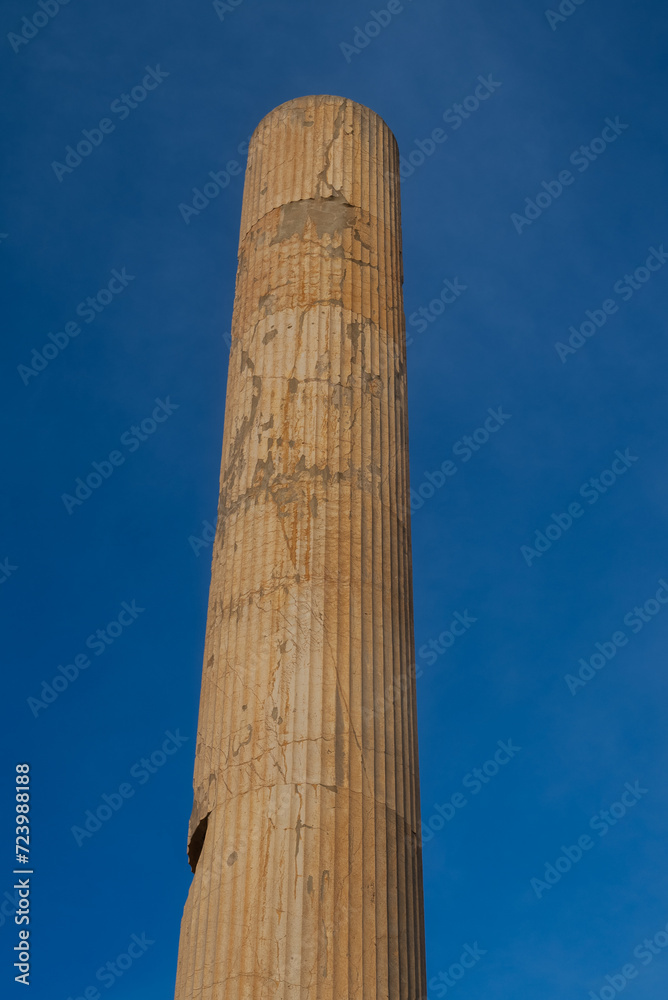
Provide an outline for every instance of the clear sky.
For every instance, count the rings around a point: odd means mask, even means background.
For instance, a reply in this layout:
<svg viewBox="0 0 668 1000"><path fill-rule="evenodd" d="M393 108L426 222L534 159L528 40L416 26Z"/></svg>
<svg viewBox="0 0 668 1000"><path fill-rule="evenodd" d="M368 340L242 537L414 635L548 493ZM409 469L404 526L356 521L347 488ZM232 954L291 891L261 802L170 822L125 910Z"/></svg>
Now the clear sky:
<svg viewBox="0 0 668 1000"><path fill-rule="evenodd" d="M664 4L565 0L546 15L545 0L415 0L389 4L260 0L95 3L5 0L0 61L6 150L0 223L4 309L0 608L3 618L1 897L11 911L14 764L31 761L33 799L33 999L74 1000L93 985L121 1000L161 1000L173 994L180 917L191 877L185 856L211 549L205 522L214 522L246 138L271 108L300 94L327 93L353 98L379 112L395 132L405 163L402 202L409 375L415 600L429 996L476 1000L612 1000L622 986L637 1000L665 1000L668 977L666 665L668 553L666 545L666 316L668 277L666 197L666 10ZM0 907L0 974L3 995L21 994L10 967L18 930ZM235 160L225 189L192 213L195 191ZM72 832L107 794L111 816L88 838ZM73 678L49 705L35 705L61 665ZM96 972L131 947L131 966L96 981ZM101 481L89 496L75 497L76 480L96 471ZM459 980L465 944L479 957Z"/></svg>

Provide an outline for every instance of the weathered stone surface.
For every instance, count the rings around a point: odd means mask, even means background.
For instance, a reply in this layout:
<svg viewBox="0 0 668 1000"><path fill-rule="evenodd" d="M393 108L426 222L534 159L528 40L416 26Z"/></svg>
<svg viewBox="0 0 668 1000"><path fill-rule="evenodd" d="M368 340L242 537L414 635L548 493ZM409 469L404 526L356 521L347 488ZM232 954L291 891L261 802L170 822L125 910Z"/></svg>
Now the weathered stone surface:
<svg viewBox="0 0 668 1000"><path fill-rule="evenodd" d="M388 127L374 112L342 97L304 97L280 106L260 122L251 142L244 195L225 420L218 523L214 548L190 829L190 861L197 866L182 920L176 1000L418 1000L426 996L424 954L411 581L405 351L397 145Z"/></svg>

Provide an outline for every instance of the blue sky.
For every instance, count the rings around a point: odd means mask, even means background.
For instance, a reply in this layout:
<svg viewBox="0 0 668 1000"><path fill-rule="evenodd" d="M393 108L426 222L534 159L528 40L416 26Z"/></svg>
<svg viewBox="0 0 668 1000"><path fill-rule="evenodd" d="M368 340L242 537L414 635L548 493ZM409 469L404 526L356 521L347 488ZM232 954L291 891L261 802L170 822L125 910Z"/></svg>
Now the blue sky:
<svg viewBox="0 0 668 1000"><path fill-rule="evenodd" d="M211 549L202 535L215 516L243 171L196 215L178 209L232 160L244 171L243 144L261 118L279 103L311 92L343 95L372 107L391 125L406 163L402 200L408 352L419 721L429 996L476 1000L611 998L625 966L635 1000L664 1000L668 975L668 947L643 947L668 925L665 642L668 629L665 487L668 443L665 432L667 258L664 5L588 0L548 19L544 0L412 0L357 52L348 48L380 7L344 0L334 5L244 0L226 12L207 1L87 5L73 0L44 21L36 0L6 0L1 16L6 155L0 222L4 316L2 390L5 407L0 586L5 668L0 733L4 778L2 895L12 890L13 765L27 759L32 766L34 999L73 1000L94 984L118 1000L172 996L180 918L190 879L185 853ZM11 956L18 931L0 908L0 976L13 992ZM112 816L79 845L73 831L107 794ZM71 683L42 709L28 701L70 663ZM456 985L445 980L467 944L485 953ZM136 934L131 966L101 983L95 972L127 951ZM100 485L78 503L63 503L97 462ZM66 150L85 139L92 145L79 164ZM546 864L565 870L548 888Z"/></svg>

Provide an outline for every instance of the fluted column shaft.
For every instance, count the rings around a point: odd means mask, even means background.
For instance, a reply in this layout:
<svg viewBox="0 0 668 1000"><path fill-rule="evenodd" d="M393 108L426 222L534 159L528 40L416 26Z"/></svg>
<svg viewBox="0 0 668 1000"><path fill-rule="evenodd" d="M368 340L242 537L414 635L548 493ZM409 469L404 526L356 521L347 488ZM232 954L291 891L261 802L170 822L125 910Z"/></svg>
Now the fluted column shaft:
<svg viewBox="0 0 668 1000"><path fill-rule="evenodd" d="M388 126L370 110L343 98L301 97L277 108L263 120L252 137L245 185L228 381L217 532L214 549L194 778L195 800L190 827L190 853L196 869L182 921L176 1000L419 1000L426 996L414 674L404 320L397 146Z"/></svg>

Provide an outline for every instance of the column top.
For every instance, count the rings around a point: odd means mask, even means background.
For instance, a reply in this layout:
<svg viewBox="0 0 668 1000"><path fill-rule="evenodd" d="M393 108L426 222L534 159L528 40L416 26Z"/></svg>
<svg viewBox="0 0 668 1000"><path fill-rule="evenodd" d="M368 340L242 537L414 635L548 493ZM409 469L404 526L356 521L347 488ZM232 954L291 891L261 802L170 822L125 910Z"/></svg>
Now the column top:
<svg viewBox="0 0 668 1000"><path fill-rule="evenodd" d="M271 110L260 120L253 133L251 139L270 117L291 109L304 110L330 104L340 106L344 103L378 119L391 135L396 143L396 139L389 126L382 116L366 105L348 98L337 95L323 94L303 95L282 103Z"/></svg>
<svg viewBox="0 0 668 1000"><path fill-rule="evenodd" d="M289 203L338 199L344 205L356 207L376 218L399 220L399 151L396 139L386 122L373 110L348 98L331 95L310 95L293 99L276 107L260 121L250 140L239 243L265 215Z"/></svg>

